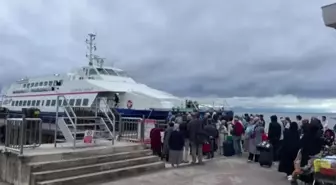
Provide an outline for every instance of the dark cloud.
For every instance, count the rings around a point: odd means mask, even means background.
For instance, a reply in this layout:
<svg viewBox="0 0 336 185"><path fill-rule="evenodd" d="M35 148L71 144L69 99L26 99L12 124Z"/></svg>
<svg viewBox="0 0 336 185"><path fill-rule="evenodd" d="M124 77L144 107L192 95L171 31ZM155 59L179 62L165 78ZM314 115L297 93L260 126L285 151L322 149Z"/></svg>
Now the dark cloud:
<svg viewBox="0 0 336 185"><path fill-rule="evenodd" d="M73 68L86 64L84 40L87 33L93 31L97 33L98 54L107 58L107 62L127 70L137 80L160 89L168 91L178 95L231 97L232 96L254 96L259 97L292 94L299 97L322 98L335 97L336 89L332 84L336 74L332 72L336 67L335 59L336 55L336 31L324 27L321 15L321 6L333 2L329 0L324 2L299 0L293 1L269 0L253 1L215 1L187 0L183 1L167 0L159 1L145 0L134 2L101 0L97 1L66 0L45 1L33 0L19 3L10 1L0 2L0 50L0 84L3 85L24 76L38 75L56 72L66 72Z"/></svg>

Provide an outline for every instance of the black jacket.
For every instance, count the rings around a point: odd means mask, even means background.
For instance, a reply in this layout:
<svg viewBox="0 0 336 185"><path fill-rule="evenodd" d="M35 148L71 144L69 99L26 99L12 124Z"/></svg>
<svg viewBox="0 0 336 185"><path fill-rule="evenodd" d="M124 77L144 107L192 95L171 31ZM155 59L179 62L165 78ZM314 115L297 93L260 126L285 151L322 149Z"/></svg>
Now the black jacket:
<svg viewBox="0 0 336 185"><path fill-rule="evenodd" d="M281 134L282 134L281 131L282 133L281 125L277 122L271 122L269 125L268 133L268 137L270 141L276 141L280 140Z"/></svg>

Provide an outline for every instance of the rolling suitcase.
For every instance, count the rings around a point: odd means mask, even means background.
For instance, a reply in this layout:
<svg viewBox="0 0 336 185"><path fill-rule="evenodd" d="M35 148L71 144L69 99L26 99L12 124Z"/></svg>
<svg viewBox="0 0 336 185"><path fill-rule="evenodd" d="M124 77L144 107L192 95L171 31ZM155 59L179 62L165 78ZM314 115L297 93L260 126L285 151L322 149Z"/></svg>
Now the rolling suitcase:
<svg viewBox="0 0 336 185"><path fill-rule="evenodd" d="M257 146L257 150L260 152L259 161L260 166L266 166L271 167L273 163L273 148L271 144L269 142L265 141L264 141Z"/></svg>
<svg viewBox="0 0 336 185"><path fill-rule="evenodd" d="M233 145L233 141L231 140L226 140L228 141L224 141L223 144L223 152L224 156L230 157L228 156L233 156L235 153Z"/></svg>

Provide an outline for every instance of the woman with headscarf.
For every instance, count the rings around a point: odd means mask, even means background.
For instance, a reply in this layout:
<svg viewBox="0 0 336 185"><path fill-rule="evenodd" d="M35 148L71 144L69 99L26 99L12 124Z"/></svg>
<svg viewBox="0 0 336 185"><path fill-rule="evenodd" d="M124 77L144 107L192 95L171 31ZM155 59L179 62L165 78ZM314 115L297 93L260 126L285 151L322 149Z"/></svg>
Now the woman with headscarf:
<svg viewBox="0 0 336 185"><path fill-rule="evenodd" d="M295 179L299 176L300 180L306 183L312 183L314 179L313 174L314 173L309 173L305 175L300 175L301 174L305 174L304 172L308 171L310 172L312 171L313 157L318 155L321 151L324 144L324 142L321 136L321 128L320 123L316 120L312 120L308 127L307 131L303 136L300 141L300 145L301 147L295 160L294 165L295 171L294 169L293 175L292 173L294 179Z"/></svg>
<svg viewBox="0 0 336 185"><path fill-rule="evenodd" d="M228 130L226 125L226 121L224 120L222 120L220 124L218 129L219 135L219 154L222 155L223 155L223 144L225 140L226 142L226 138L228 134Z"/></svg>
<svg viewBox="0 0 336 185"><path fill-rule="evenodd" d="M292 122L290 125L289 129L286 129L284 133L284 137L281 149L280 150L279 154L280 161L278 171L286 173L288 179L290 180L292 177L291 175L294 170L294 161L300 148L300 134L298 129L298 125L296 122Z"/></svg>
<svg viewBox="0 0 336 185"><path fill-rule="evenodd" d="M169 141L172 131L173 133L174 127L174 122L170 122L168 125L168 127L165 131L164 133L163 144L163 155L168 163L169 159Z"/></svg>
<svg viewBox="0 0 336 185"><path fill-rule="evenodd" d="M169 146L169 161L173 167L177 167L182 163L183 157L184 140L183 133L179 131L179 125L177 124L174 125L174 130L172 131L168 142Z"/></svg>
<svg viewBox="0 0 336 185"><path fill-rule="evenodd" d="M255 117L253 122L254 126L253 127L249 133L247 133L247 137L249 137L248 150L249 153L248 162L253 162L251 161L258 162L259 160L259 156L260 154L258 150L257 149L257 145L261 143L262 141L262 136L264 132L264 128L262 125L262 123L258 117Z"/></svg>

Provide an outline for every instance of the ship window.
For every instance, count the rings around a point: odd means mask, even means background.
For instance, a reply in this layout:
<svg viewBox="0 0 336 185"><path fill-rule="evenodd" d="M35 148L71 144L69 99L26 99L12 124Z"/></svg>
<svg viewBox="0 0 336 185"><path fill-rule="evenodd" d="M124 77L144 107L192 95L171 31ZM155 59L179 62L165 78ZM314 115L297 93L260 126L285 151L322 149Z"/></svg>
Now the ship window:
<svg viewBox="0 0 336 185"><path fill-rule="evenodd" d="M69 104L70 106L74 106L75 100L76 99L70 99Z"/></svg>
<svg viewBox="0 0 336 185"><path fill-rule="evenodd" d="M53 85L53 81L49 81L48 85L51 86Z"/></svg>
<svg viewBox="0 0 336 185"><path fill-rule="evenodd" d="M15 101L12 101L11 104L11 106L14 106L15 105Z"/></svg>
<svg viewBox="0 0 336 185"><path fill-rule="evenodd" d="M63 106L66 106L67 105L67 101L66 98L63 102Z"/></svg>
<svg viewBox="0 0 336 185"><path fill-rule="evenodd" d="M19 105L19 101L16 101L15 106L18 106Z"/></svg>
<svg viewBox="0 0 336 185"><path fill-rule="evenodd" d="M44 86L47 86L48 84L48 82L46 80L44 83Z"/></svg>
<svg viewBox="0 0 336 185"><path fill-rule="evenodd" d="M98 72L103 75L109 75L109 73L105 70L102 68L97 68Z"/></svg>
<svg viewBox="0 0 336 185"><path fill-rule="evenodd" d="M28 85L25 87L29 88L30 86L30 84L26 84Z"/></svg>
<svg viewBox="0 0 336 185"><path fill-rule="evenodd" d="M31 106L31 100L28 100L27 102L27 106Z"/></svg>
<svg viewBox="0 0 336 185"><path fill-rule="evenodd" d="M88 106L89 99L83 99L82 105L84 106Z"/></svg>
<svg viewBox="0 0 336 185"><path fill-rule="evenodd" d="M43 82L39 82L39 86L43 86Z"/></svg>
<svg viewBox="0 0 336 185"><path fill-rule="evenodd" d="M118 74L118 76L127 77L128 77L128 75L125 71L119 70L121 71L117 70L116 71Z"/></svg>
<svg viewBox="0 0 336 185"><path fill-rule="evenodd" d="M36 87L37 87L39 83L37 82L33 85Z"/></svg>
<svg viewBox="0 0 336 185"><path fill-rule="evenodd" d="M47 100L46 102L46 106L50 106L51 100Z"/></svg>
<svg viewBox="0 0 336 185"><path fill-rule="evenodd" d="M34 83L32 83L31 82L30 87L34 87Z"/></svg>
<svg viewBox="0 0 336 185"><path fill-rule="evenodd" d="M36 106L40 106L40 102L42 101L38 100L36 102Z"/></svg>
<svg viewBox="0 0 336 185"><path fill-rule="evenodd" d="M62 100L59 99L58 104L58 106L62 106Z"/></svg>
<svg viewBox="0 0 336 185"><path fill-rule="evenodd" d="M22 106L23 102L22 100L20 101L19 102L19 106Z"/></svg>
<svg viewBox="0 0 336 185"><path fill-rule="evenodd" d="M60 87L63 83L63 80L60 80L59 83Z"/></svg>
<svg viewBox="0 0 336 185"><path fill-rule="evenodd" d="M26 106L27 102L25 99L23 102L23 106Z"/></svg>
<svg viewBox="0 0 336 185"><path fill-rule="evenodd" d="M51 106L55 106L56 104L56 100L52 100L51 102Z"/></svg>
<svg viewBox="0 0 336 185"><path fill-rule="evenodd" d="M91 68L89 71L89 75L97 75L97 71L95 69Z"/></svg>
<svg viewBox="0 0 336 185"><path fill-rule="evenodd" d="M36 100L32 100L32 106L36 106Z"/></svg>
<svg viewBox="0 0 336 185"><path fill-rule="evenodd" d="M23 88L26 88L26 85L28 84L23 84Z"/></svg>
<svg viewBox="0 0 336 185"><path fill-rule="evenodd" d="M82 99L81 101L81 99L76 99L75 105L78 106L82 105L81 104Z"/></svg>
<svg viewBox="0 0 336 185"><path fill-rule="evenodd" d="M41 105L42 106L44 106L44 100L42 100Z"/></svg>

